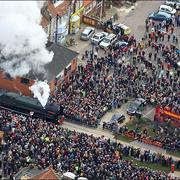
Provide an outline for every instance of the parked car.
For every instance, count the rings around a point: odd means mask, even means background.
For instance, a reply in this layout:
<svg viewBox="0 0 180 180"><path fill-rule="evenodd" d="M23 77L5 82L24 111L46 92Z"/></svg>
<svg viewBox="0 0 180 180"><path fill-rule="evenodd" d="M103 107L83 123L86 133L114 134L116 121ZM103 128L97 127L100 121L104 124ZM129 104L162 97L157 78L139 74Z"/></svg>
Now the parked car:
<svg viewBox="0 0 180 180"><path fill-rule="evenodd" d="M111 118L110 121L107 122L107 124L118 123L123 123L125 119L125 116L123 114L119 113L115 113Z"/></svg>
<svg viewBox="0 0 180 180"><path fill-rule="evenodd" d="M141 110L146 104L146 100L142 99L143 98L139 98L134 101L135 102L130 103L130 104L127 109L127 114L130 115L136 115L137 112L138 114Z"/></svg>
<svg viewBox="0 0 180 180"><path fill-rule="evenodd" d="M175 8L175 4L176 5L176 9L180 8L180 0L167 0L165 3L165 4L174 8Z"/></svg>
<svg viewBox="0 0 180 180"><path fill-rule="evenodd" d="M118 29L119 31L119 33L120 31L122 35L129 35L131 33L131 29L127 26L124 24L118 23L120 24L113 24L113 29Z"/></svg>
<svg viewBox="0 0 180 180"><path fill-rule="evenodd" d="M176 13L176 9L173 8L167 5L162 5L159 7L159 11L168 13L172 15L174 15Z"/></svg>
<svg viewBox="0 0 180 180"><path fill-rule="evenodd" d="M160 11L156 12L154 12L149 15L148 18L156 21L164 21L171 22L172 20L171 15L167 13Z"/></svg>
<svg viewBox="0 0 180 180"><path fill-rule="evenodd" d="M114 44L117 39L115 34L110 34L102 40L100 44L100 47L103 48L109 48L110 45Z"/></svg>
<svg viewBox="0 0 180 180"><path fill-rule="evenodd" d="M147 102L146 101L145 99L141 98L137 98L138 102L139 101L145 106Z"/></svg>
<svg viewBox="0 0 180 180"><path fill-rule="evenodd" d="M94 33L95 31L95 29L91 27L86 27L81 34L80 37L81 40L89 40Z"/></svg>
<svg viewBox="0 0 180 180"><path fill-rule="evenodd" d="M93 35L91 39L91 43L96 44L94 45L99 45L100 42L107 36L108 36L108 33L106 32L99 32L101 33L97 33Z"/></svg>
<svg viewBox="0 0 180 180"><path fill-rule="evenodd" d="M111 119L107 122L103 122L103 129L106 128L104 129L108 129L112 131L114 129L118 128L118 123L123 123L125 119L125 116L119 113L117 113L113 115Z"/></svg>

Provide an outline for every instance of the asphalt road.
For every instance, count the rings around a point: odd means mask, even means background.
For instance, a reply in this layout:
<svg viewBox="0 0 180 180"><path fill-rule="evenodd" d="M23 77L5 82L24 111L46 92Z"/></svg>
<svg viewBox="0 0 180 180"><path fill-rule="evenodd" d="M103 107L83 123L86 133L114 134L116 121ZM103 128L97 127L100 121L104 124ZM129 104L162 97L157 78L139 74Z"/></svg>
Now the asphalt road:
<svg viewBox="0 0 180 180"><path fill-rule="evenodd" d="M125 24L129 26L132 30L132 35L133 33L137 40L141 40L141 39L145 31L145 21L149 13L153 12L154 11L158 10L158 8L162 3L163 5L163 1L158 1L152 0L154 1L138 1L137 0L138 4L133 11L129 12L125 18L123 22Z"/></svg>

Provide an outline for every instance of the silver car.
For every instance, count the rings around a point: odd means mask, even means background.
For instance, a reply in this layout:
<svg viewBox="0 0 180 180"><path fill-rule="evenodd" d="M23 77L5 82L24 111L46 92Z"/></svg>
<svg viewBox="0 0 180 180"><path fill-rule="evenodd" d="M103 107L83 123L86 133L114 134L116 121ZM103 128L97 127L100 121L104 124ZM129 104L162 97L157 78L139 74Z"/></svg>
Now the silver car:
<svg viewBox="0 0 180 180"><path fill-rule="evenodd" d="M86 27L81 34L80 37L81 40L86 40L86 41L90 39L90 37L94 34L95 30L94 28L90 27Z"/></svg>
<svg viewBox="0 0 180 180"><path fill-rule="evenodd" d="M99 32L101 33L97 33L92 36L91 41L92 44L99 45L100 42L107 36L108 36L108 33L104 32Z"/></svg>
<svg viewBox="0 0 180 180"><path fill-rule="evenodd" d="M174 8L175 4L176 6L176 8L179 9L180 7L180 0L166 0L165 4Z"/></svg>

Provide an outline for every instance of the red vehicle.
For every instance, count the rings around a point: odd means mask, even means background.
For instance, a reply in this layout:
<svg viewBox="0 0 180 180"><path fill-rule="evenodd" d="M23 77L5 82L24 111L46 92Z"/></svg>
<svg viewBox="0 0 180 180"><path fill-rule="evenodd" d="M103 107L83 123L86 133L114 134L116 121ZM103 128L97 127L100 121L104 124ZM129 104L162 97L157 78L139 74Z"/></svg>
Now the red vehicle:
<svg viewBox="0 0 180 180"><path fill-rule="evenodd" d="M161 122L166 122L170 120L171 125L178 127L180 127L180 114L177 113L171 110L173 109L167 106L164 107L164 108L160 106L157 106L156 109L155 113L154 120Z"/></svg>

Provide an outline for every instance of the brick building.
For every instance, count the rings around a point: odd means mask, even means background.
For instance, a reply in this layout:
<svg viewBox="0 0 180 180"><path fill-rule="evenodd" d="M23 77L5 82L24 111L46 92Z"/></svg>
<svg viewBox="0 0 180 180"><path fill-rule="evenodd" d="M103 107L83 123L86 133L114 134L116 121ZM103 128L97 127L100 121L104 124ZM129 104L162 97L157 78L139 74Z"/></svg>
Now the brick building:
<svg viewBox="0 0 180 180"><path fill-rule="evenodd" d="M45 66L46 75L45 76L41 74L34 76L36 75L28 74L27 76L23 77L18 77L12 78L9 74L5 73L1 68L0 73L0 88L3 89L19 93L22 93L23 95L30 96L32 95L30 89L29 91L29 87L33 85L36 79L41 80L47 80L50 86L51 92L52 93L53 93L55 89L55 85L58 84L62 83L62 81L67 80L71 73L75 72L77 67L77 55L79 54L62 46L56 44L50 43L47 48L49 51L53 51L54 55L53 59L50 63Z"/></svg>

